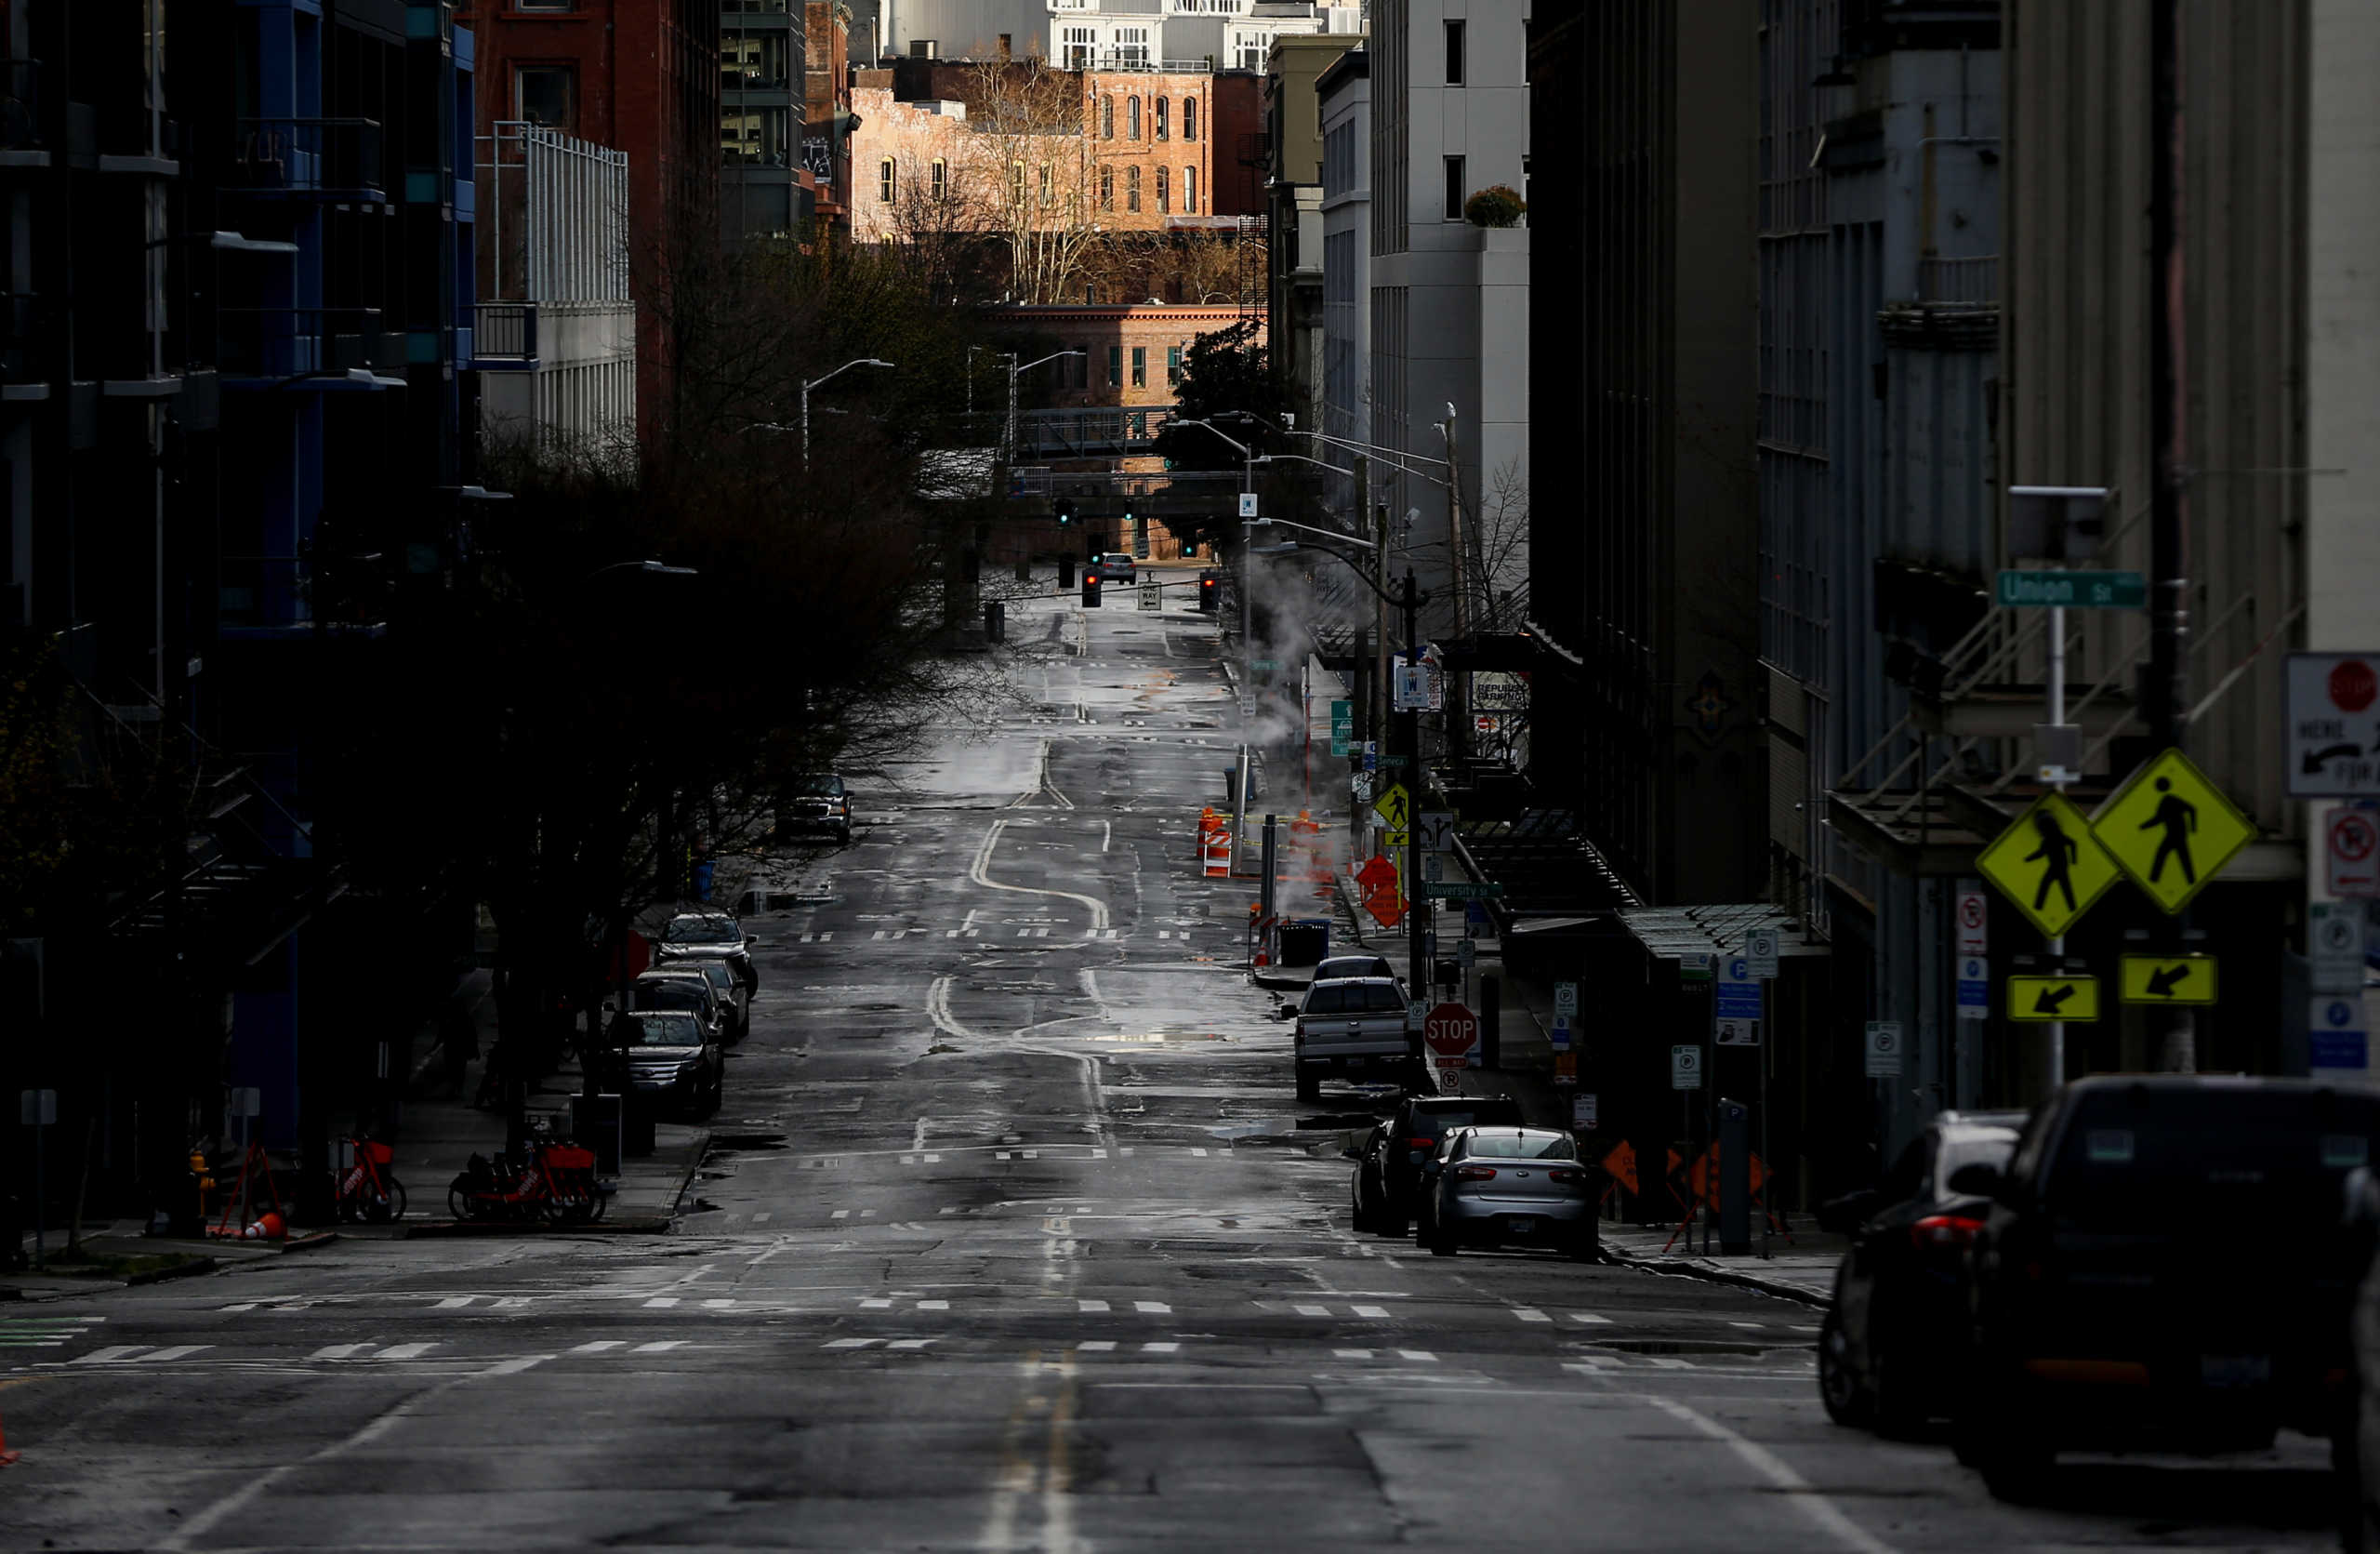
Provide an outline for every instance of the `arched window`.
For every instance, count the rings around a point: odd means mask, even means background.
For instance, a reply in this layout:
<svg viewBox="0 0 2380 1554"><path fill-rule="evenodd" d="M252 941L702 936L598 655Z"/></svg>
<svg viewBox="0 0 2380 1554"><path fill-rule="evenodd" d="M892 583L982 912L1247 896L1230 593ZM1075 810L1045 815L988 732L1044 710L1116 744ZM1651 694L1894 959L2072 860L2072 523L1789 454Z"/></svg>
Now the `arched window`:
<svg viewBox="0 0 2380 1554"><path fill-rule="evenodd" d="M931 164L931 191L932 198L938 202L945 200L948 193L948 177L946 161L937 158Z"/></svg>
<svg viewBox="0 0 2380 1554"><path fill-rule="evenodd" d="M1140 98L1135 94L1127 100L1128 121L1127 139L1137 140L1142 137L1142 106Z"/></svg>
<svg viewBox="0 0 2380 1554"><path fill-rule="evenodd" d="M887 157L879 163L879 198L882 203L889 205L894 202L897 190L896 166L892 158Z"/></svg>
<svg viewBox="0 0 2380 1554"><path fill-rule="evenodd" d="M1161 141L1169 139L1169 114L1170 100L1160 96L1153 99L1154 115L1153 139Z"/></svg>
<svg viewBox="0 0 2380 1554"><path fill-rule="evenodd" d="M1138 166L1127 168L1127 211L1137 212L1142 209L1142 170Z"/></svg>
<svg viewBox="0 0 2380 1554"><path fill-rule="evenodd" d="M1198 102L1195 97L1185 99L1183 105L1182 123L1182 138L1186 141L1197 141L1198 133Z"/></svg>
<svg viewBox="0 0 2380 1554"><path fill-rule="evenodd" d="M1197 171L1196 166L1185 166L1183 170L1182 189L1183 193L1183 209L1185 214L1197 214Z"/></svg>
<svg viewBox="0 0 2380 1554"><path fill-rule="evenodd" d="M1113 96L1103 96L1101 101L1101 139L1111 140L1115 138L1115 126L1114 100Z"/></svg>
<svg viewBox="0 0 2380 1554"><path fill-rule="evenodd" d="M1167 168L1160 166L1156 169L1155 179L1156 208L1159 214L1170 213L1170 174Z"/></svg>
<svg viewBox="0 0 2380 1554"><path fill-rule="evenodd" d="M1102 210L1110 211L1114 209L1113 168L1102 167L1099 176L1099 203Z"/></svg>

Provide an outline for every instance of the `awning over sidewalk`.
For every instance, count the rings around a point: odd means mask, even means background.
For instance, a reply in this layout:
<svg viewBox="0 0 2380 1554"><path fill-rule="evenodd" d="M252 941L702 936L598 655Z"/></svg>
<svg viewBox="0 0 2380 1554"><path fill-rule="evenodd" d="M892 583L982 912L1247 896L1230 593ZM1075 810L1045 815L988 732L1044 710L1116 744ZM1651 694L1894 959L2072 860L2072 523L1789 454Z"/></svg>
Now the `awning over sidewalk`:
<svg viewBox="0 0 2380 1554"><path fill-rule="evenodd" d="M1689 955L1725 956L1742 953L1746 935L1756 928L1778 929L1779 959L1827 956L1832 950L1826 942L1811 940L1802 921L1772 902L1667 908L1632 907L1616 914L1624 928L1652 958L1678 963Z"/></svg>
<svg viewBox="0 0 2380 1554"><path fill-rule="evenodd" d="M1455 848L1469 879L1502 885L1502 894L1489 902L1490 910L1505 935L1555 935L1607 928L1615 913L1640 907L1639 900L1578 828L1576 816L1568 810L1526 810L1515 819L1466 824L1458 829Z"/></svg>

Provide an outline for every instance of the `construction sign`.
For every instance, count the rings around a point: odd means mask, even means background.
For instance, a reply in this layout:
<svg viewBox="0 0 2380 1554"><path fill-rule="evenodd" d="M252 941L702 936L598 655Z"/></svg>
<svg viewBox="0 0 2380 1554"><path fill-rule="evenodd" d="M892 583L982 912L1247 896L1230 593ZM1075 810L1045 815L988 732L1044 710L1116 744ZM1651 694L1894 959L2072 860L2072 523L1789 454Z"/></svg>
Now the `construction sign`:
<svg viewBox="0 0 2380 1554"><path fill-rule="evenodd" d="M1636 1155L1631 1144L1623 1139L1603 1159L1602 1166L1606 1175L1632 1194L1640 1193Z"/></svg>
<svg viewBox="0 0 2380 1554"><path fill-rule="evenodd" d="M2095 833L2092 823L2059 792L2044 793L1977 856L1977 870L2047 937L2062 936L2120 877L2122 870Z"/></svg>
<svg viewBox="0 0 2380 1554"><path fill-rule="evenodd" d="M1363 907L1383 928L1395 929L1402 922L1407 910L1407 900L1399 886L1397 870L1385 857L1374 856L1356 870L1355 877Z"/></svg>
<svg viewBox="0 0 2380 1554"><path fill-rule="evenodd" d="M2168 750L2148 762L2101 806L2091 822L2093 834L2118 864L2166 913L2178 913L2236 854L2257 836L2257 829L2179 750Z"/></svg>
<svg viewBox="0 0 2380 1554"><path fill-rule="evenodd" d="M2006 1013L2011 1021L2030 1023L2069 1022L2096 1022L2100 1017L2100 985L2097 976L2086 975L2056 976L2027 975L2008 977Z"/></svg>
<svg viewBox="0 0 2380 1554"><path fill-rule="evenodd" d="M2124 955L2120 958L2120 1002L2127 1003L2213 1005L2217 1000L2216 960L2206 953L2169 956Z"/></svg>

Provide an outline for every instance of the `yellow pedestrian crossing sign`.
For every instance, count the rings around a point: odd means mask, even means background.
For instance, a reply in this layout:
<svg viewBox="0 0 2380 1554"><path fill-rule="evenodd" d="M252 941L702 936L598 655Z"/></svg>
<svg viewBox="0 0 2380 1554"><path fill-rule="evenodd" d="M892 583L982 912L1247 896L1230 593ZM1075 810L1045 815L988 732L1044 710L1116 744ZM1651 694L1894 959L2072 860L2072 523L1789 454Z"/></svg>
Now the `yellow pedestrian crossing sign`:
<svg viewBox="0 0 2380 1554"><path fill-rule="evenodd" d="M2013 1021L2031 1023L2066 1022L2095 1022L2100 1018L2099 979L2092 975L2049 976L2011 976L2007 980L2007 1017Z"/></svg>
<svg viewBox="0 0 2380 1554"><path fill-rule="evenodd" d="M1372 806L1392 831L1402 832L1409 830L1411 813L1409 790L1401 783L1393 783L1382 791Z"/></svg>
<svg viewBox="0 0 2380 1554"><path fill-rule="evenodd" d="M2095 838L2090 822L2062 794L2052 792L2043 795L1978 854L1977 868L2047 937L2063 936L2122 875L2117 863Z"/></svg>
<svg viewBox="0 0 2380 1554"><path fill-rule="evenodd" d="M2207 1005L2217 1002L2217 963L2212 955L2196 953L2167 956L2124 954L2120 959L2120 1001L2126 1003L2151 1003Z"/></svg>
<svg viewBox="0 0 2380 1554"><path fill-rule="evenodd" d="M2257 835L2257 829L2180 750L2168 749L2143 765L2093 817L2092 832L2122 869L2166 913L2177 913L2242 848Z"/></svg>

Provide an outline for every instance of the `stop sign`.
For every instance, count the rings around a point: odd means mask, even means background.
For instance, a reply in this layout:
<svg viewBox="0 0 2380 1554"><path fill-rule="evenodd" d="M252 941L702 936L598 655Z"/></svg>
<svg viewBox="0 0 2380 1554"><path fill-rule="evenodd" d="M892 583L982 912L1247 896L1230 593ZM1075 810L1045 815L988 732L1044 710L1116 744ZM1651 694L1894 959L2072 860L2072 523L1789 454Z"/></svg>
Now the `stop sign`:
<svg viewBox="0 0 2380 1554"><path fill-rule="evenodd" d="M1427 1013L1422 1029L1423 1039L1433 1052L1444 1057L1460 1057L1468 1055L1478 1043L1479 1024L1476 1015L1461 1003L1449 1002L1435 1005Z"/></svg>

